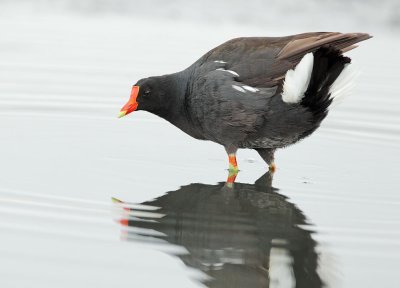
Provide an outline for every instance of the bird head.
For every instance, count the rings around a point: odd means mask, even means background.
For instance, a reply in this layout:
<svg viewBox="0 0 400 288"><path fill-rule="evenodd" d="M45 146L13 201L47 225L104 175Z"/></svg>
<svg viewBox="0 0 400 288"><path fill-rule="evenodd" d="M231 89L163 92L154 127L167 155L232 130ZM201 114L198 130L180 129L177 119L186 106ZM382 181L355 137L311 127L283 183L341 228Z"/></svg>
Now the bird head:
<svg viewBox="0 0 400 288"><path fill-rule="evenodd" d="M160 104L162 93L158 86L157 80L154 76L149 78L139 80L132 88L130 97L128 101L121 109L118 117L120 118L129 114L137 110L145 110L151 112L159 106Z"/></svg>

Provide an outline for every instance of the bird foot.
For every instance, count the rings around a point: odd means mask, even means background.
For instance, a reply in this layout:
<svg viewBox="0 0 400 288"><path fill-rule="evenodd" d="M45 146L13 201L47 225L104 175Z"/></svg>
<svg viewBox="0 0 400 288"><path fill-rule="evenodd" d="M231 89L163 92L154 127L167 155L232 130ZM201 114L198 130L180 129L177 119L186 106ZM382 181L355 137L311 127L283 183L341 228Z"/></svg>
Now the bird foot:
<svg viewBox="0 0 400 288"><path fill-rule="evenodd" d="M229 166L228 171L231 173L237 173L239 171L237 163L236 156L235 154L231 153L232 154L228 154Z"/></svg>

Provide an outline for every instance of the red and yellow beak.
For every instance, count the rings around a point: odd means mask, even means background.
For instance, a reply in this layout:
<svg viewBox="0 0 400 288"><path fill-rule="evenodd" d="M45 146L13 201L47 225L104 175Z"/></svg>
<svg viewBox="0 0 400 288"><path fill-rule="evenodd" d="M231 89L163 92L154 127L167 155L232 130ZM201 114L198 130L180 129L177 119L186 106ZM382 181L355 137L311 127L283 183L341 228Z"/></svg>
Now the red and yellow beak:
<svg viewBox="0 0 400 288"><path fill-rule="evenodd" d="M133 86L132 89L129 101L123 106L119 113L118 118L120 118L127 115L132 112L136 110L138 106L137 99L137 98L139 94L139 86Z"/></svg>

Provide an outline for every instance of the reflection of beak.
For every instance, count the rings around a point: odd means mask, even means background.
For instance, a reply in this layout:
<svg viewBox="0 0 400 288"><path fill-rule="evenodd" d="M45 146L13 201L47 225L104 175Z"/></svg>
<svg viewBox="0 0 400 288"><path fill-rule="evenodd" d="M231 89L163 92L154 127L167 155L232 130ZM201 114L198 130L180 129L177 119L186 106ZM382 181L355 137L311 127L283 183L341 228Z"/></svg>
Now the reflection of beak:
<svg viewBox="0 0 400 288"><path fill-rule="evenodd" d="M121 118L125 116L126 115L126 111L120 111L118 117L119 118Z"/></svg>

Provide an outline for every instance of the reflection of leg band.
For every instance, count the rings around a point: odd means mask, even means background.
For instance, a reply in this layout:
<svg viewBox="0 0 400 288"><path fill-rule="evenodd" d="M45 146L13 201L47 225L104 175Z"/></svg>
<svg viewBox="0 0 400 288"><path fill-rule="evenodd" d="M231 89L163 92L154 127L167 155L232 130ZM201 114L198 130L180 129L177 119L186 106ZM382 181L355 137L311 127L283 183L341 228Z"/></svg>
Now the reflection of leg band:
<svg viewBox="0 0 400 288"><path fill-rule="evenodd" d="M129 226L129 219L127 218L123 218L119 220L119 223L123 226Z"/></svg>
<svg viewBox="0 0 400 288"><path fill-rule="evenodd" d="M228 178L226 182L226 184L228 187L232 187L233 186L233 182L234 183L238 173L236 172L230 172L228 176Z"/></svg>

